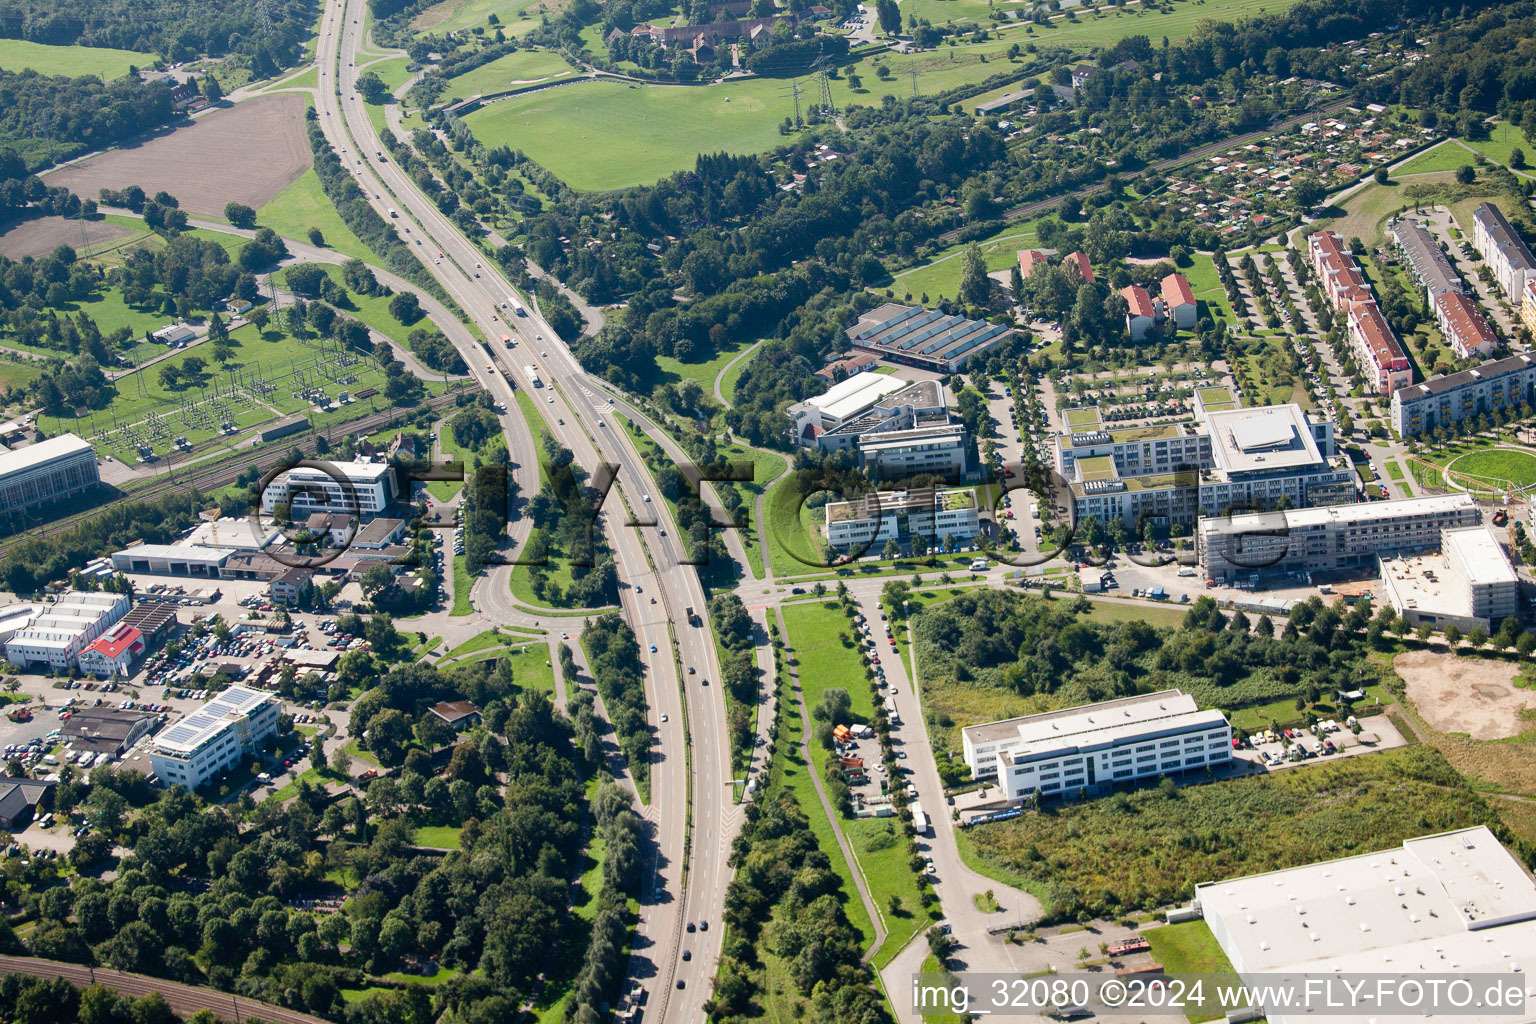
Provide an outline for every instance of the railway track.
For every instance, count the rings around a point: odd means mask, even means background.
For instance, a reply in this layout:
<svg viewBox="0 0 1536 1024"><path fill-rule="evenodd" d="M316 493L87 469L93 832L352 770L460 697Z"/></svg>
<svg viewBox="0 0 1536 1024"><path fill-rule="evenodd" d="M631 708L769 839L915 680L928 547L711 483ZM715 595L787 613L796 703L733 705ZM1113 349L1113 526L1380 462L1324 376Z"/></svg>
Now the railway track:
<svg viewBox="0 0 1536 1024"><path fill-rule="evenodd" d="M207 1008L222 1020L245 1021L253 1016L277 1024L331 1024L321 1018L212 989L108 969L27 957L0 956L0 974L23 974L43 978L62 978L80 989L95 984L104 985L124 996L135 998L154 992L160 993L178 1016L185 1018Z"/></svg>
<svg viewBox="0 0 1536 1024"><path fill-rule="evenodd" d="M157 477L153 483L45 526L36 527L0 542L0 556L24 540L53 535L70 529L115 503L128 500L152 500L174 491L196 488L202 491L214 490L232 484L249 469L270 467L286 456L287 448L278 451L275 445L250 450L202 467L192 467L181 471L173 478L169 473ZM353 435L370 433L399 416L403 410L390 408L336 426ZM307 455L314 455L315 433L294 436L291 442ZM451 405L457 396L457 390L427 400L426 405L435 410Z"/></svg>

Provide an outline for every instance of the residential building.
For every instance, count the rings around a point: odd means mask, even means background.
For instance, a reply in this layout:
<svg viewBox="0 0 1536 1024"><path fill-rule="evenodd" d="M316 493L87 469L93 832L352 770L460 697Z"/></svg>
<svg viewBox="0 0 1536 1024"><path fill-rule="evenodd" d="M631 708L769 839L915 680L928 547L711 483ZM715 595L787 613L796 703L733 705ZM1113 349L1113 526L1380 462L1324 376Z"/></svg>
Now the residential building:
<svg viewBox="0 0 1536 1024"><path fill-rule="evenodd" d="M1199 883L1195 888L1194 909L1201 915L1232 966L1244 980L1338 976L1359 981L1368 976L1411 979L1427 971L1463 978L1501 977L1519 993L1527 989L1528 952L1536 949L1536 883L1519 859L1501 845L1486 825L1411 839L1397 847L1234 879ZM1337 1024L1369 1024L1429 1016L1422 1000L1409 1007L1372 1000L1353 1010L1336 1003L1328 1018ZM1264 1015L1273 1024L1296 1024L1317 1019L1318 1000L1306 1000L1302 1011L1267 1004ZM1434 1015L1463 1020L1489 1019L1488 1012L1458 1013L1452 1010ZM1528 1007L1508 1019L1530 1021Z"/></svg>
<svg viewBox="0 0 1536 1024"><path fill-rule="evenodd" d="M1047 265L1048 259L1044 254L1036 250L1020 250L1017 254L1021 275L1024 280L1028 280L1036 268Z"/></svg>
<svg viewBox="0 0 1536 1024"><path fill-rule="evenodd" d="M1497 418L1504 410L1517 410L1524 405L1536 405L1536 356L1519 354L1451 374L1432 378L1394 392L1391 405L1392 428L1401 438L1406 439L1433 432L1438 427L1455 428L1458 423L1485 415Z"/></svg>
<svg viewBox="0 0 1536 1024"><path fill-rule="evenodd" d="M1129 285L1122 289L1120 293L1127 303L1127 327L1130 338L1133 342L1143 340L1158 318L1158 311L1147 291L1139 285Z"/></svg>
<svg viewBox="0 0 1536 1024"><path fill-rule="evenodd" d="M1398 218L1392 225L1391 234L1415 278L1425 290L1427 299L1432 303L1445 292L1463 292L1463 286L1460 278L1432 234L1417 222L1408 218Z"/></svg>
<svg viewBox="0 0 1536 1024"><path fill-rule="evenodd" d="M1487 525L1443 529L1439 552L1382 560L1381 577L1389 600L1398 613L1414 623L1424 622L1442 628L1453 623L1464 631L1479 627L1491 633L1504 619L1518 614L1519 581L1507 555Z"/></svg>
<svg viewBox="0 0 1536 1024"><path fill-rule="evenodd" d="M1172 320L1180 330L1192 330L1196 327L1197 317L1197 306L1192 289L1186 277L1179 273L1173 273L1166 276L1161 283L1161 295L1164 315Z"/></svg>
<svg viewBox="0 0 1536 1024"><path fill-rule="evenodd" d="M15 779L0 776L0 828L9 832L19 832L32 821L38 808L51 805L57 780Z"/></svg>
<svg viewBox="0 0 1536 1024"><path fill-rule="evenodd" d="M875 492L844 502L826 505L826 534L829 545L840 550L860 549L892 539L906 545L915 537L922 538L928 547L940 545L947 537L956 543L968 543L980 533L980 527L975 494L973 490L921 488L908 491Z"/></svg>
<svg viewBox="0 0 1536 1024"><path fill-rule="evenodd" d="M1356 302L1347 312L1348 338L1351 349L1366 380L1367 389L1386 396L1412 383L1412 368L1405 352L1375 302Z"/></svg>
<svg viewBox="0 0 1536 1024"><path fill-rule="evenodd" d="M1135 476L1197 470L1209 465L1211 457L1210 435L1198 423L1156 423L1145 426L1086 431L1058 435L1056 439L1056 470L1067 480L1075 479L1075 463L1080 459L1106 456L1111 457L1117 476Z"/></svg>
<svg viewBox="0 0 1536 1024"><path fill-rule="evenodd" d="M1536 274L1528 277L1525 287L1521 292L1520 311L1521 321L1532 336L1536 338Z"/></svg>
<svg viewBox="0 0 1536 1024"><path fill-rule="evenodd" d="M1080 791L1097 792L1114 784L1223 766L1231 760L1231 726L1219 710L1199 710L1193 697L1172 689L964 728L962 732L964 758L976 779L996 779L1008 801L1017 801L1038 793L1043 797L1076 795Z"/></svg>
<svg viewBox="0 0 1536 1024"><path fill-rule="evenodd" d="M831 385L869 368L877 363L876 357L868 353L857 353L850 357L838 360L816 371L814 375L821 378Z"/></svg>
<svg viewBox="0 0 1536 1024"><path fill-rule="evenodd" d="M1483 202L1473 211L1474 247L1483 258L1506 297L1514 301L1521 301L1527 279L1536 271L1536 260L1527 246L1499 208L1491 203Z"/></svg>
<svg viewBox="0 0 1536 1024"><path fill-rule="evenodd" d="M279 697L236 684L217 694L200 709L188 715L156 736L151 753L152 768L163 784L197 789L258 753L265 740L276 735L281 704Z"/></svg>
<svg viewBox="0 0 1536 1024"><path fill-rule="evenodd" d="M143 634L134 627L119 623L84 648L79 654L79 665L82 671L106 678L128 674L133 664L146 650Z"/></svg>
<svg viewBox="0 0 1536 1024"><path fill-rule="evenodd" d="M1079 280L1084 283L1095 283L1096 279L1089 256L1080 251L1075 251L1063 257L1063 265L1076 268Z"/></svg>
<svg viewBox="0 0 1536 1024"><path fill-rule="evenodd" d="M300 466L282 473L267 486L262 495L262 509L269 514L279 504L288 503L293 521L301 521L316 512L328 512L367 518L379 514L395 499L397 492L394 470L388 463L360 461L328 463L328 469Z"/></svg>
<svg viewBox="0 0 1536 1024"><path fill-rule="evenodd" d="M1085 64L1079 64L1071 70L1071 85L1074 92L1081 88L1090 78L1100 71L1097 67Z"/></svg>
<svg viewBox="0 0 1536 1024"><path fill-rule="evenodd" d="M0 452L0 514L13 514L90 492L100 485L97 458L93 447L73 433L61 435L14 450Z"/></svg>
<svg viewBox="0 0 1536 1024"><path fill-rule="evenodd" d="M957 479L965 473L967 462L967 433L964 424L955 422L903 430L875 432L862 436L858 442L859 460L866 471L878 474L881 479L889 480L920 473L941 475L947 479Z"/></svg>
<svg viewBox="0 0 1536 1024"><path fill-rule="evenodd" d="M1444 529L1478 525L1482 518L1470 494L1453 494L1202 518L1196 531L1198 559L1207 579L1217 582L1256 582L1261 578L1289 574L1375 569L1381 559L1437 548Z"/></svg>
<svg viewBox="0 0 1536 1024"><path fill-rule="evenodd" d="M431 713L460 732L465 731L481 723L482 717L479 708L468 700L458 700L438 703L430 708Z"/></svg>
<svg viewBox="0 0 1536 1024"><path fill-rule="evenodd" d="M1374 302L1374 297L1363 274L1338 234L1331 231L1319 231L1308 236L1308 252L1313 269L1318 277L1320 289L1333 307L1342 312L1356 302Z"/></svg>
<svg viewBox="0 0 1536 1024"><path fill-rule="evenodd" d="M269 594L273 603L287 605L298 604L311 588L315 570L302 567L294 567L269 582Z"/></svg>
<svg viewBox="0 0 1536 1024"><path fill-rule="evenodd" d="M77 750L105 752L114 757L121 755L135 744L138 740L152 731L157 720L153 714L111 706L77 708L62 727L62 735L67 745Z"/></svg>
<svg viewBox="0 0 1536 1024"><path fill-rule="evenodd" d="M871 353L883 360L943 374L961 372L971 357L985 352L1015 336L1013 327L894 303L887 303L865 313L845 333L854 348Z"/></svg>
<svg viewBox="0 0 1536 1024"><path fill-rule="evenodd" d="M1445 291L1432 301L1441 332L1459 359L1487 358L1498 342L1493 329L1475 302L1460 291Z"/></svg>
<svg viewBox="0 0 1536 1024"><path fill-rule="evenodd" d="M71 591L49 606L25 628L17 631L4 646L9 663L28 671L49 671L66 672L76 667L80 652L124 616L132 602L128 595L99 592L75 592Z"/></svg>

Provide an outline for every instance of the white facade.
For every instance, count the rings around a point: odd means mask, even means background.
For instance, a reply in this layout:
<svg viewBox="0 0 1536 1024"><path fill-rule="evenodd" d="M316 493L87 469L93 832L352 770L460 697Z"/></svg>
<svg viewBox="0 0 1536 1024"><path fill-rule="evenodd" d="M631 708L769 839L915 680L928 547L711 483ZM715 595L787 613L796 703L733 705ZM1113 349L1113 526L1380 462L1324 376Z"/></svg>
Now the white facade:
<svg viewBox="0 0 1536 1024"><path fill-rule="evenodd" d="M70 592L48 607L25 628L18 630L5 644L6 657L10 664L29 670L67 672L77 665L80 652L126 614L131 604L129 595L89 592Z"/></svg>
<svg viewBox="0 0 1536 1024"><path fill-rule="evenodd" d="M1519 302L1527 280L1536 270L1536 264L1529 249L1499 208L1484 201L1474 211L1474 246L1485 261L1506 297L1515 302Z"/></svg>
<svg viewBox="0 0 1536 1024"><path fill-rule="evenodd" d="M395 479L392 467L385 463L356 461L331 463L336 475L312 467L299 467L281 474L268 485L262 496L262 509L269 514L276 505L286 502L290 505L292 518L297 521L317 512L346 515L357 514L367 517L381 513L395 497Z"/></svg>
<svg viewBox="0 0 1536 1024"><path fill-rule="evenodd" d="M966 462L966 430L962 423L945 423L939 425L900 431L890 431L862 436L857 446L865 470L877 470L883 477L891 478L919 473L943 474L952 478L964 473Z"/></svg>
<svg viewBox="0 0 1536 1024"><path fill-rule="evenodd" d="M13 451L0 452L0 513L15 512L87 492L99 486L98 466L94 447L74 434L63 434Z"/></svg>
<svg viewBox="0 0 1536 1024"><path fill-rule="evenodd" d="M1113 784L1225 765L1231 758L1232 728L1219 710L1199 710L1193 698L1175 689L965 728L962 732L964 757L975 778L996 778L1010 802L1022 799L1038 791L1043 797L1075 795L1079 790L1094 790Z"/></svg>
<svg viewBox="0 0 1536 1024"><path fill-rule="evenodd" d="M197 789L258 752L263 741L277 732L281 701L275 696L242 686L231 686L208 701L203 707L157 735L150 757L153 769L163 784Z"/></svg>
<svg viewBox="0 0 1536 1024"><path fill-rule="evenodd" d="M1464 630L1480 627L1491 632L1505 618L1518 615L1519 580L1511 564L1491 530L1485 525L1442 530L1440 553L1383 561L1382 580L1393 609L1413 622L1443 627L1453 624Z"/></svg>
<svg viewBox="0 0 1536 1024"><path fill-rule="evenodd" d="M924 488L911 491L880 492L847 502L826 505L828 543L834 548L845 549L881 544L890 539L905 543L915 536L923 538L930 547L939 544L947 537L958 543L967 543L979 534L980 528L974 492L969 490L947 490Z"/></svg>

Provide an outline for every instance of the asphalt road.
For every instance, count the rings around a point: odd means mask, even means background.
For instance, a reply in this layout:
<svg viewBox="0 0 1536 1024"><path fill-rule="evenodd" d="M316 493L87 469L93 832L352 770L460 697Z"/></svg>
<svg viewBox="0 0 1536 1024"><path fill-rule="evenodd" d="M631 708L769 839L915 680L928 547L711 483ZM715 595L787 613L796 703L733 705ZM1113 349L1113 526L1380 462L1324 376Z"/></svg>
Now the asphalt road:
<svg viewBox="0 0 1536 1024"><path fill-rule="evenodd" d="M550 419L549 429L590 471L604 463L618 466L617 481L603 508L619 572L623 610L648 660L647 687L658 742L652 765L652 802L645 812L656 841L655 870L646 877L631 975L651 989L648 1016L670 1020L697 1020L707 995L722 932L719 927L687 935L685 922L719 921L730 875L726 860L740 814L731 802L725 709L718 685L719 668L708 629L687 625L684 608L704 611L704 596L694 568L680 564L679 535L663 503L645 501L653 486L635 447L611 419L610 405L549 326L523 298L529 315L503 320L513 287L393 162L378 160L382 147L354 85L365 20L363 0L330 0L319 31L319 120L329 139L376 209L395 224L442 286L493 343L491 352L454 337L474 377L510 410L502 419L516 478L525 496L536 486L537 450L527 424L517 412L509 379L522 379L522 365L533 364L547 386L530 393ZM505 592L505 569L495 572L475 589L491 616ZM641 522L654 521L669 534L660 538L655 526L627 527L632 509ZM511 526L514 542L525 538L529 526L521 519ZM517 340L515 349L495 343L504 333ZM679 671L680 666L696 667L694 677Z"/></svg>

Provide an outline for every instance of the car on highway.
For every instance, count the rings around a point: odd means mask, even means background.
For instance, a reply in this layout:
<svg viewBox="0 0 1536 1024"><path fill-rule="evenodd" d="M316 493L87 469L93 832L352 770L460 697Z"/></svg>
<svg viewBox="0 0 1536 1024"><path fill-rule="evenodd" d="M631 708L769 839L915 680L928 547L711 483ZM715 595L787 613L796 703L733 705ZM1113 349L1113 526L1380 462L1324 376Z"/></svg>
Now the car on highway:
<svg viewBox="0 0 1536 1024"><path fill-rule="evenodd" d="M657 646L654 644L650 644L649 649L650 653L654 654L657 653Z"/></svg>
<svg viewBox="0 0 1536 1024"><path fill-rule="evenodd" d="M660 719L661 723L666 723L669 721L669 717L667 713L662 713Z"/></svg>

